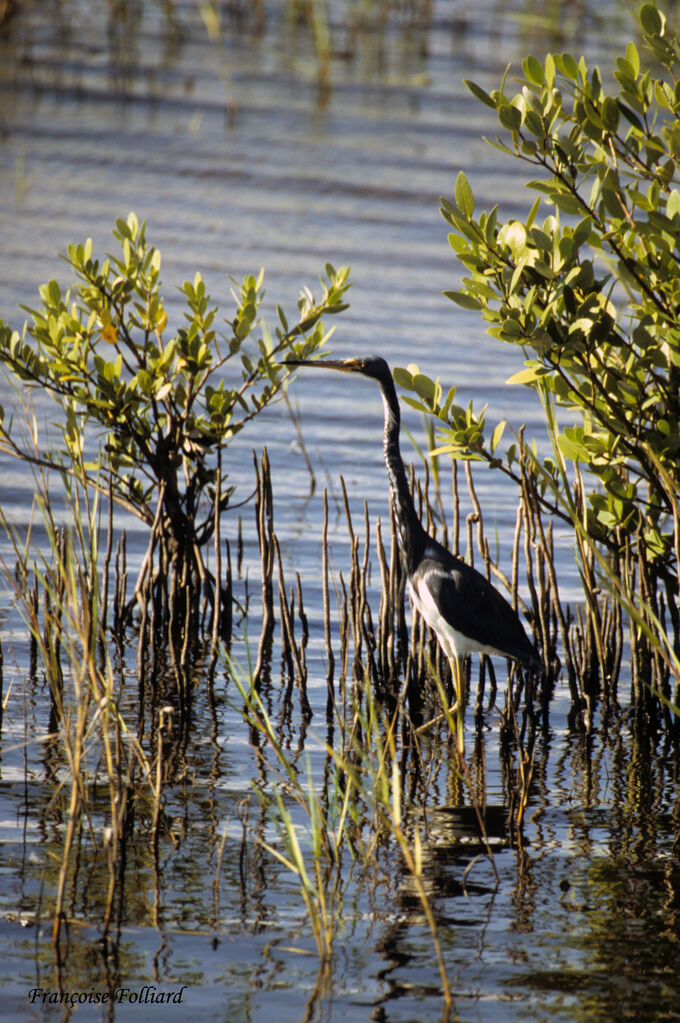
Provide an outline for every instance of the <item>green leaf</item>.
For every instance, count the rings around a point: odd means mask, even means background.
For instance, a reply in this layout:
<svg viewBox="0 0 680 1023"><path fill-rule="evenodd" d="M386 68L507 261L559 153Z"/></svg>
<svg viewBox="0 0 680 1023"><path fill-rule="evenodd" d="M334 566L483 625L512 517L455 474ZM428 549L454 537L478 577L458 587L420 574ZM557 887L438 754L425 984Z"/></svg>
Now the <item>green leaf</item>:
<svg viewBox="0 0 680 1023"><path fill-rule="evenodd" d="M644 132L644 126L641 120L635 112L626 104L624 104L619 98L618 104L621 111L626 118L633 127L637 128L640 132Z"/></svg>
<svg viewBox="0 0 680 1023"><path fill-rule="evenodd" d="M537 197L533 204L527 217L525 226L528 231L532 226L540 206L540 197Z"/></svg>
<svg viewBox="0 0 680 1023"><path fill-rule="evenodd" d="M554 190L551 196L552 200L560 211L564 212L571 215L582 215L584 211L584 206L578 197L570 193Z"/></svg>
<svg viewBox="0 0 680 1023"><path fill-rule="evenodd" d="M662 107L668 110L674 110L675 104L675 97L672 87L666 82L658 81L654 83L654 92L657 103Z"/></svg>
<svg viewBox="0 0 680 1023"><path fill-rule="evenodd" d="M442 295L463 308L471 310L479 310L483 308L483 304L477 299L465 292L449 290L445 290Z"/></svg>
<svg viewBox="0 0 680 1023"><path fill-rule="evenodd" d="M454 197L459 210L468 221L472 218L474 211L474 200L472 190L464 174L461 170L457 177L455 187Z"/></svg>
<svg viewBox="0 0 680 1023"><path fill-rule="evenodd" d="M576 462L588 460L589 454L584 445L579 443L572 438L560 433L557 437L557 446L564 456Z"/></svg>
<svg viewBox="0 0 680 1023"><path fill-rule="evenodd" d="M554 85L556 69L555 61L552 54L548 53L545 59L545 81L548 88L552 89Z"/></svg>
<svg viewBox="0 0 680 1023"><path fill-rule="evenodd" d="M676 214L680 213L680 193L677 189L673 189L668 198L666 205L666 211L667 215L671 220Z"/></svg>
<svg viewBox="0 0 680 1023"><path fill-rule="evenodd" d="M499 120L503 127L511 131L516 131L521 127L522 117L520 110L516 107L508 103L506 103L499 107L498 112Z"/></svg>
<svg viewBox="0 0 680 1023"><path fill-rule="evenodd" d="M410 407L421 413L430 414L431 412L431 408L421 400L409 397L408 395L403 395L401 400Z"/></svg>
<svg viewBox="0 0 680 1023"><path fill-rule="evenodd" d="M642 6L639 14L639 18L644 32L651 36L659 36L663 35L665 24L665 17L658 9L655 4L647 3Z"/></svg>
<svg viewBox="0 0 680 1023"><path fill-rule="evenodd" d="M640 72L640 61L637 49L634 43L631 41L627 43L626 52L626 58L633 71L635 77L637 78Z"/></svg>
<svg viewBox="0 0 680 1023"><path fill-rule="evenodd" d="M496 104L489 94L475 83L469 80L464 80L464 84L473 96L492 109L496 109Z"/></svg>
<svg viewBox="0 0 680 1023"><path fill-rule="evenodd" d="M533 382L543 375L545 372L539 364L533 364L516 373L506 380L506 384L511 385L527 385Z"/></svg>
<svg viewBox="0 0 680 1023"><path fill-rule="evenodd" d="M490 450L493 455L501 439L507 425L506 421L502 420L497 425L493 431L490 443Z"/></svg>
<svg viewBox="0 0 680 1023"><path fill-rule="evenodd" d="M617 100L611 97L605 97L602 105L601 112L602 120L606 128L611 132L616 132L619 123L620 115L620 109Z"/></svg>
<svg viewBox="0 0 680 1023"><path fill-rule="evenodd" d="M527 236L525 226L519 221L511 221L503 227L499 233L499 242L508 246L517 259L526 249Z"/></svg>
<svg viewBox="0 0 680 1023"><path fill-rule="evenodd" d="M413 376L412 381L412 387L421 399L427 403L429 407L435 407L439 404L441 397L441 386L438 381L433 381L427 374L418 373Z"/></svg>
<svg viewBox="0 0 680 1023"><path fill-rule="evenodd" d="M626 58L620 57L616 59L617 72L618 70L617 78L628 88L634 92L636 75L635 68Z"/></svg>
<svg viewBox="0 0 680 1023"><path fill-rule="evenodd" d="M541 86L544 82L544 73L543 64L535 57L530 55L525 58L522 65L526 79L535 85Z"/></svg>
<svg viewBox="0 0 680 1023"><path fill-rule="evenodd" d="M48 293L49 301L54 307L58 307L61 302L61 293L60 288L56 280L52 279L48 285Z"/></svg>
<svg viewBox="0 0 680 1023"><path fill-rule="evenodd" d="M412 385L412 375L409 370L398 366L393 368L392 374L396 385L404 389L411 389Z"/></svg>
<svg viewBox="0 0 680 1023"><path fill-rule="evenodd" d="M602 194L604 205L607 211L611 216L620 218L625 216L625 209L617 192L609 188L604 188Z"/></svg>
<svg viewBox="0 0 680 1023"><path fill-rule="evenodd" d="M131 238L130 230L126 221L121 218L117 218L115 223L118 235L122 238Z"/></svg>
<svg viewBox="0 0 680 1023"><path fill-rule="evenodd" d="M573 56L568 53L563 53L559 55L555 55L555 62L558 69L569 78L575 81L578 77L579 71L578 63Z"/></svg>

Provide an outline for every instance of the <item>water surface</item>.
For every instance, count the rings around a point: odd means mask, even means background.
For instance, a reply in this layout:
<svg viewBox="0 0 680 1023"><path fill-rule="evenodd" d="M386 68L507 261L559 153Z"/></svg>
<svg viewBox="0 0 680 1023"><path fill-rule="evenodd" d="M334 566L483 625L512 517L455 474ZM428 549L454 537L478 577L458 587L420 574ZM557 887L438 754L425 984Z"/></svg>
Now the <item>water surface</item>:
<svg viewBox="0 0 680 1023"><path fill-rule="evenodd" d="M261 28L224 19L221 41L210 42L198 11L187 0L174 6L182 34L171 32L161 5L146 4L140 16L109 22L101 9L72 0L55 20L39 5L23 5L1 42L0 189L2 316L18 326L44 280L69 277L55 253L88 236L106 250L114 220L132 209L148 222L148 236L161 250L170 323L182 317L177 285L200 269L215 300L229 310L230 279L266 267L267 307L292 306L303 283L313 288L325 261L352 266L351 309L339 318L332 346L338 355L377 351L395 364L415 363L459 389L460 401L489 402L489 415L539 430L539 416L526 391L505 387L518 356L487 338L477 317L454 307L440 294L459 280L438 207L439 195L451 196L458 170L466 171L480 207L499 202L508 217L530 206L520 171L480 140L496 127L461 84L468 77L489 88L529 51L584 50L605 68L629 36L630 18L619 4L561 6L555 15L524 5L432 3L429 25L409 31L395 14L386 27L355 38L345 24L345 4L330 5L338 53L332 63L332 89L320 103L316 59L309 35L272 1ZM80 1019L185 1019L189 1012L208 1020L436 1020L442 1013L440 982L427 931L399 865L385 852L375 868L390 884L349 886L329 987L322 983L296 880L258 846L257 760L225 678L216 721L201 689L186 779L168 794L162 877L154 877L149 849L136 848L128 866L128 898L120 943L113 952L100 945L97 921L103 893L94 882L72 905L74 923L61 973L56 970L47 921L34 923L53 876L64 820L52 803L49 754L40 741L47 731L48 698L41 678L27 675L28 641L4 581L3 643L7 700L0 771L0 922L6 1019L69 1018L31 990L185 990L182 1005L139 1004L123 994L112 1010L89 1004L77 1008ZM464 874L476 852L453 842L445 821L434 821L426 859L457 1016L474 1021L678 1019L677 785L671 765L648 750L631 748L625 726L588 741L568 733L566 684L559 684L539 753L523 849L495 848L496 879L485 855ZM305 373L291 392L318 484L314 495L289 414L280 404L238 439L228 471L244 498L253 487L252 453L267 444L273 465L276 525L290 577L301 571L310 625L310 698L316 716L308 743L315 768L321 767L326 676L319 579L322 486L330 489L333 570L347 572L347 529L340 507L339 475L344 476L356 522L367 499L372 521L388 515L380 439L382 406L369 381L348 388L343 378ZM514 524L514 495L487 472L476 477L489 532L507 553ZM0 464L3 511L20 527L27 523L34 493L31 475L6 458ZM233 535L240 513L246 550L239 594L251 593L250 635L259 632L258 566L252 515L247 508L226 518ZM500 716L490 712L486 740L488 802L502 802L503 783L496 755ZM571 554L564 543L558 564L565 591L577 593ZM434 780L433 806L449 802L451 779L444 768ZM132 555L141 551L145 536L129 522ZM407 427L423 443L416 414L406 413ZM377 568L370 588L377 606Z"/></svg>

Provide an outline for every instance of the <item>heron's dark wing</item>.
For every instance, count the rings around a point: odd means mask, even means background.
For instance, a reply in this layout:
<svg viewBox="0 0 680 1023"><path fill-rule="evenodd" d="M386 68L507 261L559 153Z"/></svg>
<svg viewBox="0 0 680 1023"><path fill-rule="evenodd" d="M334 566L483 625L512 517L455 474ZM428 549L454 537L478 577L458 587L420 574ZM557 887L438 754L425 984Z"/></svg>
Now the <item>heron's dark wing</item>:
<svg viewBox="0 0 680 1023"><path fill-rule="evenodd" d="M441 548L445 558L436 551L422 560L412 578L415 587L426 586L433 602L448 625L478 648L488 648L502 655L527 663L535 664L538 660L536 652L528 638L516 613L502 595L477 571Z"/></svg>

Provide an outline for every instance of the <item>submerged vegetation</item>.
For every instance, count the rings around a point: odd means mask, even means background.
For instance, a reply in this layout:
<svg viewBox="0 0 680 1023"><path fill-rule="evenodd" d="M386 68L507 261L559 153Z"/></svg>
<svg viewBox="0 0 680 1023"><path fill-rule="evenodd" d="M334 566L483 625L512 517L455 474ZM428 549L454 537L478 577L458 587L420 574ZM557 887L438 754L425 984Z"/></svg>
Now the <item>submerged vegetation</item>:
<svg viewBox="0 0 680 1023"><path fill-rule="evenodd" d="M232 503L229 444L290 382L284 358L309 359L328 338L321 318L343 310L348 271L327 266L320 300L304 291L293 321L280 309L273 333L261 321L262 277L241 282L223 334L200 276L184 285L184 322L170 324L160 290L160 258L134 214L116 224L117 255L96 259L90 243L70 247L67 260L77 281L70 293L51 280L23 332L0 326L0 356L21 394L28 386L56 401L59 432L44 442L30 417L27 443L6 411L0 433L4 449L31 466L36 478L36 519L24 533L4 522L13 555L4 573L31 637L31 676L45 678L50 707L42 826L52 839L38 894L22 912L50 923L59 986L77 921L96 922L110 990L122 979L118 955L124 925L144 921L162 929L167 863L181 852L196 796L206 856L194 870L215 870L209 930L219 939L224 847L236 847L228 882L243 918L266 930L266 872L282 869L302 903L287 951L317 954L320 972L309 1006L331 990L338 939L349 920L375 920L380 892L390 893L391 929L417 927L427 935L445 1020L455 1009L455 980L446 963L452 921L437 903L452 861L456 893L483 892L491 905L499 883L498 853L511 847L517 863L513 894L520 908L536 896L525 831L531 813L542 823L552 734L551 708L562 671L568 684L570 741L588 810L594 757L609 758L627 829L677 766L680 635L678 604L678 340L674 312L677 203L674 74L680 64L680 46L657 10L645 4L640 19L668 81L643 70L634 46L616 66L621 93L607 97L599 73L563 54L524 62L524 91L511 99L470 86L510 134L499 146L542 170L537 190L557 207L539 226L537 203L525 221L502 224L497 210L476 215L472 190L462 175L443 213L453 229L452 244L470 276L449 297L482 313L499 339L521 346L529 362L513 379L541 394L552 447L547 457L519 431L512 447L502 450L505 423L488 433L484 415L455 405L455 396L409 366L394 375L440 431L429 454L452 453L452 516L431 460L424 458L424 482L410 481L424 524L456 553L481 569L530 620L543 667L537 680L510 669L500 681L493 660L465 663L466 743L451 715L452 679L439 645L420 619L407 624L404 574L393 524L353 516L344 482L340 504L349 554L343 569L333 571L326 492L319 557L322 621L309 622L301 574L291 580L275 527L276 476L266 451L255 462L255 500L244 507L255 517L261 573L255 584L241 577L243 537L223 534L221 516ZM476 489L475 462L504 473L519 488L513 550L495 554ZM663 873L668 943L675 942L678 810L665 807L658 833L617 854ZM218 816L222 731L236 727L256 766L255 791L237 792L229 822ZM584 604L570 608L562 598L555 554L554 523L570 527L584 593ZM148 545L132 580L121 508L148 527ZM504 804L487 798L487 769L493 743ZM311 692L312 663L327 670L321 698ZM670 851L662 865L645 863L659 847ZM631 666L631 699L618 691ZM197 734L197 701L209 734ZM257 652L248 645L259 625Z"/></svg>

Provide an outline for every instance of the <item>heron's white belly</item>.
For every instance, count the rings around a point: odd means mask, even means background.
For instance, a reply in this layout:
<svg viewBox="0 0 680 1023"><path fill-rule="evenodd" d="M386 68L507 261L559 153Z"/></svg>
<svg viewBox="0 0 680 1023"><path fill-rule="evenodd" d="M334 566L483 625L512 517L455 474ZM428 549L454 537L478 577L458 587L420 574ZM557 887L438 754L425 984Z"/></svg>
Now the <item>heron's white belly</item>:
<svg viewBox="0 0 680 1023"><path fill-rule="evenodd" d="M467 636L452 627L440 613L429 589L424 580L420 580L417 590L409 580L409 591L413 603L420 614L435 633L445 653L448 658L458 658L474 652L480 652L492 655L501 653L495 648L481 643Z"/></svg>

